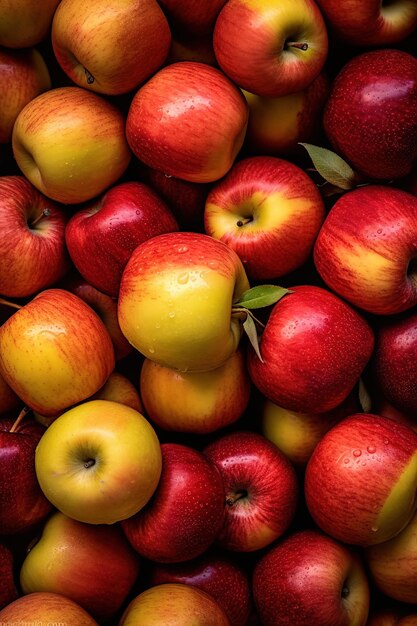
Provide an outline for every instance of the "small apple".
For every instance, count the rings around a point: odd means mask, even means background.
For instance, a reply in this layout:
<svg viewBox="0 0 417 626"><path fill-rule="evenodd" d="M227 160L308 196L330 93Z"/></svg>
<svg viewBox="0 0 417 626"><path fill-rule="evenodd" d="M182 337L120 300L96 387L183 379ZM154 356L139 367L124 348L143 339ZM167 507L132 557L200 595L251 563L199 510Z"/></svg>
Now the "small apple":
<svg viewBox="0 0 417 626"><path fill-rule="evenodd" d="M15 583L14 574L14 558L12 550L2 541L0 543L0 578L2 582L0 589L0 610L18 598L18 591Z"/></svg>
<svg viewBox="0 0 417 626"><path fill-rule="evenodd" d="M140 413L125 405L107 400L91 400L78 405L62 414L47 428L36 449L35 462L36 473L40 487L52 504L61 512L75 520L92 524L112 524L135 514L148 502L157 487L161 471L161 452L159 442L154 429Z"/></svg>
<svg viewBox="0 0 417 626"><path fill-rule="evenodd" d="M99 626L95 619L87 613L84 609L71 599L64 595L50 592L37 592L22 596L8 605L0 611L0 619L2 624L15 624L22 625L28 622L28 616L33 624L65 624L65 626Z"/></svg>
<svg viewBox="0 0 417 626"><path fill-rule="evenodd" d="M118 525L92 525L73 520L59 512L55 512L47 521L36 543L30 547L20 569L20 585L24 594L36 592L51 592L63 594L81 606L101 623L113 618L123 605L138 578L139 570L139 561L138 556L131 547Z"/></svg>
<svg viewBox="0 0 417 626"><path fill-rule="evenodd" d="M188 232L174 232L153 237L141 244L133 251L122 275L118 303L119 324L123 333L133 346L146 357L162 365L183 371L203 371L220 367L238 347L242 331L242 324L240 319L231 315L233 301L250 287L242 264L236 253L223 243L203 234Z"/></svg>
<svg viewBox="0 0 417 626"><path fill-rule="evenodd" d="M38 44L46 38L50 30L53 15L60 1L61 0L43 0L41 5L37 0L2 0L0 8L0 45L9 48L27 48Z"/></svg>
<svg viewBox="0 0 417 626"><path fill-rule="evenodd" d="M222 71L242 88L256 95L270 97L282 96L298 92L307 88L323 69L328 54L328 37L325 23L317 4L312 0L265 0L258 2L251 0L228 0L218 15L213 32L213 44L216 57Z"/></svg>
<svg viewBox="0 0 417 626"><path fill-rule="evenodd" d="M331 428L320 440L308 462L305 474L305 498L308 509L313 519L322 530L339 541L360 546L368 546L387 541L399 533L410 521L416 509L417 463L417 435L411 428L385 417L365 413L349 416Z"/></svg>
<svg viewBox="0 0 417 626"><path fill-rule="evenodd" d="M248 106L242 93L221 71L204 63L183 61L171 64L160 70L137 91L130 104L126 125L126 135L129 145L135 156L150 167L155 168L166 174L192 182L205 183L219 179L230 169L243 143L248 119Z"/></svg>
<svg viewBox="0 0 417 626"><path fill-rule="evenodd" d="M325 208L323 199L313 180L298 166L287 160L264 156L245 158L235 164L224 178L213 186L207 197L204 216L205 230L207 234L225 243L236 252L242 261L249 279L255 281L268 280L281 277L301 267L308 259L325 216Z"/></svg>
<svg viewBox="0 0 417 626"><path fill-rule="evenodd" d="M178 230L177 221L164 201L146 184L138 182L125 182L113 186L101 196L75 212L67 224L65 236L66 244L72 261L85 280L97 289L117 299L119 290L121 275L132 252L142 242L160 234Z"/></svg>
<svg viewBox="0 0 417 626"><path fill-rule="evenodd" d="M119 372L113 370L103 387L98 390L91 398L92 399L110 400L122 404L124 404L143 414L144 410L142 402L138 390L135 386L126 376Z"/></svg>
<svg viewBox="0 0 417 626"><path fill-rule="evenodd" d="M336 625L365 626L369 610L370 600L370 592L367 577L362 563L354 552L335 540L315 530L303 530L292 533L267 551L257 563L253 576L253 594L258 613L264 626L285 626L292 624L322 626Z"/></svg>
<svg viewBox="0 0 417 626"><path fill-rule="evenodd" d="M138 553L152 561L167 563L182 562L196 557L202 554L213 544L222 526L224 513L224 490L221 476L218 470L200 451L183 444L163 443L161 447L162 453L162 473L158 486L152 499L139 513L122 521L122 527L129 541Z"/></svg>
<svg viewBox="0 0 417 626"><path fill-rule="evenodd" d="M12 139L13 153L18 166L26 177L45 195L59 202L70 204L79 203L92 199L117 181L125 171L130 161L131 155L125 136L125 122L122 112L111 102L99 95L79 87L66 86L52 89L31 100L20 112L14 125Z"/></svg>

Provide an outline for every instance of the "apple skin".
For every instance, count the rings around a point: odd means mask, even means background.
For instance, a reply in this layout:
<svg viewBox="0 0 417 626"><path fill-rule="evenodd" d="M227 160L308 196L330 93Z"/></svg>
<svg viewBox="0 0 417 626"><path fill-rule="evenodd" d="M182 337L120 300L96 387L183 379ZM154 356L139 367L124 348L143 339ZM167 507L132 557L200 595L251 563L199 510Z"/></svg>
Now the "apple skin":
<svg viewBox="0 0 417 626"><path fill-rule="evenodd" d="M0 610L18 598L18 592L14 578L14 558L12 550L2 541L0 541L0 575L2 583L0 590Z"/></svg>
<svg viewBox="0 0 417 626"><path fill-rule="evenodd" d="M374 314L386 316L401 312L417 304L417 289L415 285L413 261L417 252L417 198L407 192L382 185L370 185L347 192L335 202L321 228L314 247L314 265L328 287L355 306Z"/></svg>
<svg viewBox="0 0 417 626"><path fill-rule="evenodd" d="M44 196L24 176L0 176L0 293L5 297L20 298L31 296L52 285L62 278L70 267L69 257L65 245L65 228L69 217L64 207ZM41 215L46 211L47 215Z"/></svg>
<svg viewBox="0 0 417 626"><path fill-rule="evenodd" d="M74 83L82 87L102 94L117 95L129 92L150 77L164 62L168 54L171 38L170 28L164 13L156 0L134 0L122 3L115 1L93 0L87 3L77 0L61 0L53 17L51 37L54 54L62 68Z"/></svg>
<svg viewBox="0 0 417 626"><path fill-rule="evenodd" d="M320 11L313 0L282 0L278 3L273 0L228 0L217 18L213 34L214 51L218 62L224 73L242 88L254 94L266 97L276 97L298 92L306 88L319 75L327 59L328 47L327 29ZM287 46L290 42L308 46L306 48Z"/></svg>
<svg viewBox="0 0 417 626"><path fill-rule="evenodd" d="M416 509L415 494L417 482L417 433L407 426L381 416L363 413L345 418L324 435L316 447L307 465L305 473L305 498L308 509L314 521L323 531L342 542L362 546L369 546L387 541L399 533L410 521Z"/></svg>
<svg viewBox="0 0 417 626"><path fill-rule="evenodd" d="M159 441L153 428L143 415L128 406L108 400L91 400L76 406L62 414L48 427L38 444L35 456L35 467L39 485L46 496L57 509L72 519L91 524L112 524L135 514L148 502L157 487L161 472L161 453ZM120 489L122 483L125 489Z"/></svg>
<svg viewBox="0 0 417 626"><path fill-rule="evenodd" d="M215 543L226 549L239 552L251 552L265 547L284 534L294 517L298 499L298 483L295 471L289 460L274 444L258 433L237 431L219 437L204 448L204 454L218 469L222 476L225 492L225 514L223 526Z"/></svg>
<svg viewBox="0 0 417 626"><path fill-rule="evenodd" d="M233 559L226 553L214 553L210 551L197 558L180 564L162 564L152 563L149 578L151 586L169 583L180 583L190 585L198 588L213 596L216 601L222 606L230 621L231 626L247 626L251 610L251 589L247 572L235 563Z"/></svg>
<svg viewBox="0 0 417 626"><path fill-rule="evenodd" d="M304 90L278 97L264 97L253 94L247 91L243 91L249 106L249 118L247 131L245 139L245 145L252 154L279 156L294 156L299 153L299 142L316 143L324 106L328 96L330 82L323 70Z"/></svg>
<svg viewBox="0 0 417 626"><path fill-rule="evenodd" d="M250 280L259 281L279 278L301 267L309 257L321 226L325 218L325 207L323 199L313 180L298 166L287 160L265 156L258 156L244 159L235 164L224 178L213 186L207 197L204 216L205 230L207 234L225 243L236 252L241 259Z"/></svg>
<svg viewBox="0 0 417 626"><path fill-rule="evenodd" d="M388 180L400 178L410 173L417 156L417 145L414 139L417 126L417 59L409 53L394 49L382 49L362 53L354 56L342 68L333 81L323 114L323 123L325 132L335 151L349 163L357 173L371 180Z"/></svg>
<svg viewBox="0 0 417 626"><path fill-rule="evenodd" d="M325 18L333 37L342 42L355 46L387 46L398 43L407 38L417 28L417 7L413 0L398 0L384 5L378 0L371 0L365 3L360 0L349 0L343 4L343 9L337 0L316 0Z"/></svg>
<svg viewBox="0 0 417 626"><path fill-rule="evenodd" d="M157 235L178 230L177 221L164 201L149 186L139 182L125 182L113 186L101 196L74 213L68 223L65 235L66 244L72 261L85 280L97 289L117 299L123 270L132 252L140 243Z"/></svg>
<svg viewBox="0 0 417 626"><path fill-rule="evenodd" d="M6 414L16 410L23 405L21 400L8 384L6 382L0 373L0 418Z"/></svg>
<svg viewBox="0 0 417 626"><path fill-rule="evenodd" d="M322 413L332 410L347 398L357 383L372 354L374 343L373 331L367 321L344 301L326 289L312 285L299 285L291 288L290 292L274 305L260 339L260 351L263 363L251 348L248 354L248 371L253 383L265 397L283 408L301 413Z"/></svg>
<svg viewBox="0 0 417 626"><path fill-rule="evenodd" d="M248 106L242 93L221 71L204 63L184 61L172 64L160 70L137 91L130 104L126 124L126 136L130 147L135 156L149 166L169 175L192 182L201 183L211 182L220 178L229 170L243 144L248 118Z"/></svg>
<svg viewBox="0 0 417 626"><path fill-rule="evenodd" d="M239 348L218 368L205 372L183 372L162 366L148 359L144 360L140 375L140 394L148 417L159 427L168 431L202 434L211 433L234 423L241 417L248 405L251 392L251 382L247 373L245 356Z"/></svg>
<svg viewBox="0 0 417 626"><path fill-rule="evenodd" d="M230 626L230 623L224 611L215 599L204 591L195 587L180 583L168 583L155 586L144 591L134 598L128 605L119 622L119 626L135 626L142 624L149 626L158 626L169 623L169 626L184 626L189 624L195 626Z"/></svg>
<svg viewBox="0 0 417 626"><path fill-rule="evenodd" d="M142 414L144 414L144 409L142 401L136 387L126 376L119 372L113 370L103 387L94 394L91 399L111 400L118 403L127 405Z"/></svg>
<svg viewBox="0 0 417 626"><path fill-rule="evenodd" d="M118 318L122 332L133 346L146 357L162 365L183 371L204 371L220 367L238 347L242 331L241 320L231 316L232 302L250 287L242 264L236 253L223 243L203 234L188 232L178 232L157 236L139 245L132 254L122 275L118 304Z"/></svg>
<svg viewBox="0 0 417 626"><path fill-rule="evenodd" d="M195 32L191 35L173 32L172 35L170 51L165 64L170 64L183 61L189 61L205 63L214 67L218 67L216 58L213 50L212 33L202 37L195 37Z"/></svg>
<svg viewBox="0 0 417 626"><path fill-rule="evenodd" d="M188 560L201 555L213 544L222 526L224 514L224 490L221 476L217 468L199 451L183 444L163 443L161 447L162 455L162 471L160 481L153 497L146 507L137 514L122 521L122 527L130 543L137 552L149 560L164 563L176 563Z"/></svg>
<svg viewBox="0 0 417 626"><path fill-rule="evenodd" d="M164 10L173 29L177 32L183 32L185 36L192 34L196 37L203 35L211 35L217 17L219 12L227 0L158 0Z"/></svg>
<svg viewBox="0 0 417 626"><path fill-rule="evenodd" d="M8 605L0 611L0 620L6 624L24 624L30 615L31 621L36 624L61 624L64 622L66 626L99 626L95 619L91 616L80 606L75 602L64 595L50 592L37 592L22 596Z"/></svg>
<svg viewBox="0 0 417 626"><path fill-rule="evenodd" d="M52 592L62 594L76 602L101 623L114 617L124 604L138 577L139 571L139 561L138 556L131 547L118 525L94 525L82 523L69 518L59 512L55 512L47 521L35 545L30 548L22 564L20 571L20 584L24 594L36 592Z"/></svg>
<svg viewBox="0 0 417 626"><path fill-rule="evenodd" d="M90 396L101 388L114 368L115 363L113 346L107 329L96 313L81 298L63 289L51 288L42 291L34 298L11 316L0 328L0 372L5 380L26 405L42 415L52 416Z"/></svg>
<svg viewBox="0 0 417 626"><path fill-rule="evenodd" d="M43 41L48 35L54 12L61 0L44 0L41 4L36 0L2 0L0 10L0 46L14 49L31 47Z"/></svg>
<svg viewBox="0 0 417 626"><path fill-rule="evenodd" d="M0 144L11 142L13 124L18 114L29 101L43 92L51 88L51 81L48 68L41 53L36 48L28 48L21 50L15 50L0 48L0 77L2 88L0 95L0 108L2 115L0 123Z"/></svg>
<svg viewBox="0 0 417 626"><path fill-rule="evenodd" d="M366 626L369 607L370 595L368 582L363 565L354 552L333 539L315 530L302 530L293 533L267 551L257 563L253 576L253 591L255 603L264 626L289 626L294 624L305 626L312 624L316 626L345 625Z"/></svg>
<svg viewBox="0 0 417 626"><path fill-rule="evenodd" d="M125 171L131 159L131 155L124 132L125 120L121 111L111 102L99 95L79 87L66 86L51 89L31 100L20 112L14 125L12 137L13 154L17 164L24 175L45 195L59 202L70 204L80 203L94 198L118 180Z"/></svg>
<svg viewBox="0 0 417 626"><path fill-rule="evenodd" d="M46 499L39 486L35 471L35 449L45 430L41 425L28 418L19 425L16 431L10 432L15 420L10 418L1 418L0 424L0 535L7 536L19 534L34 528L45 519L52 509L50 502Z"/></svg>

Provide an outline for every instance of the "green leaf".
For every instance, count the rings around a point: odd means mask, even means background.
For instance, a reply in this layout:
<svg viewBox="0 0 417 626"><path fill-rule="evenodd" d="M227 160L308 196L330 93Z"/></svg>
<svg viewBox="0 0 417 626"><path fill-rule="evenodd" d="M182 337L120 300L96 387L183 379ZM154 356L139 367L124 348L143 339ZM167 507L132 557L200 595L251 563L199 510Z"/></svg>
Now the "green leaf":
<svg viewBox="0 0 417 626"><path fill-rule="evenodd" d="M291 292L288 289L273 285L259 285L244 292L240 297L238 301L234 303L233 307L242 307L248 309L256 309L266 307L274 304L279 301L282 297Z"/></svg>
<svg viewBox="0 0 417 626"><path fill-rule="evenodd" d="M243 326L244 330L247 335L249 340L259 359L263 362L262 355L261 357L259 346L258 336L255 322L251 315L248 314L244 322L243 321Z"/></svg>
<svg viewBox="0 0 417 626"><path fill-rule="evenodd" d="M333 186L345 190L349 190L356 187L357 175L347 162L334 152L325 148L306 143L300 143L307 151L317 172L329 183Z"/></svg>

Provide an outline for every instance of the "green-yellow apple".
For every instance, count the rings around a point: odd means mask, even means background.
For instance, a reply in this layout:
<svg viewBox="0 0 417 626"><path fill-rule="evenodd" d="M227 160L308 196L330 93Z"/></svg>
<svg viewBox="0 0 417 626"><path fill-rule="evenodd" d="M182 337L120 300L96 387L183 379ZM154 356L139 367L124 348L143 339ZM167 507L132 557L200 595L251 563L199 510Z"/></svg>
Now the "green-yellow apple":
<svg viewBox="0 0 417 626"><path fill-rule="evenodd" d="M149 588L134 598L127 607L120 621L118 626L160 626L165 623L171 626L230 626L230 622L221 606L212 596L198 588L181 583L166 583Z"/></svg>
<svg viewBox="0 0 417 626"><path fill-rule="evenodd" d="M299 167L290 161L270 156L256 156L240 160L234 164L226 176L220 181L214 184L206 199L204 218L206 234L222 241L235 251L242 261L249 279L254 281L271 280L281 277L301 267L309 257L321 226L325 218L325 208L323 199L313 180Z"/></svg>
<svg viewBox="0 0 417 626"><path fill-rule="evenodd" d="M101 388L114 368L114 351L109 333L100 318L83 300L65 290L54 288L42 291L29 302L13 314L0 328L0 373L25 404L42 415L54 415L76 403L81 402Z"/></svg>
<svg viewBox="0 0 417 626"><path fill-rule="evenodd" d="M306 88L319 75L327 59L328 47L328 37L325 23L317 4L312 0L228 0L216 19L213 37L214 50L218 62L224 73L242 88L257 95L275 97L298 92Z"/></svg>
<svg viewBox="0 0 417 626"><path fill-rule="evenodd" d="M123 114L116 105L99 95L79 87L66 86L52 89L36 97L27 104L18 115L13 129L12 142L14 157L23 174L42 192L49 197L63 203L80 203L93 198L118 180L127 168L131 155L124 132L125 122Z"/></svg>
<svg viewBox="0 0 417 626"><path fill-rule="evenodd" d="M201 62L185 61L171 64L161 69L138 90L131 101L126 122L126 134L129 145L136 157L150 167L160 170L166 174L192 182L205 183L219 179L229 170L243 145L248 119L248 105L242 93L228 77L218 69Z"/></svg>
<svg viewBox="0 0 417 626"><path fill-rule="evenodd" d="M13 125L22 108L31 100L43 92L51 88L51 81L48 69L43 57L39 51L33 47L22 50L0 49L0 78L2 86L0 94L0 109L1 113L0 126L0 144L11 141Z"/></svg>
<svg viewBox="0 0 417 626"><path fill-rule="evenodd" d="M20 569L20 585L24 594L36 592L52 592L62 594L73 600L101 622L111 619L121 608L137 579L139 572L139 558L126 539L119 525L93 525L76 521L56 511L46 522L36 543L31 546Z"/></svg>
<svg viewBox="0 0 417 626"><path fill-rule="evenodd" d="M38 481L45 495L59 511L76 520L93 524L111 524L134 515L149 501L158 484L162 466L160 445L156 433L148 421L137 411L125 405L108 400L91 400L76 406L62 414L47 428L38 445L35 456L35 465Z"/></svg>
<svg viewBox="0 0 417 626"><path fill-rule="evenodd" d="M29 623L42 625L47 624L52 624L70 626L99 626L95 619L90 615L80 606L75 602L64 595L50 592L35 592L30 594L22 596L8 605L0 611L0 619L2 624L10 624L22 625L30 619Z"/></svg>
<svg viewBox="0 0 417 626"><path fill-rule="evenodd" d="M60 1L61 0L42 0L42 4L37 0L2 0L0 7L0 45L9 48L25 48L36 45L46 38L49 32L54 12Z"/></svg>
<svg viewBox="0 0 417 626"><path fill-rule="evenodd" d="M203 371L217 368L225 362L238 347L243 326L238 318L231 315L233 301L250 287L242 264L236 253L223 243L203 234L188 232L174 232L157 236L139 245L132 254L122 274L118 304L118 313L121 330L133 346L145 356L162 365L184 371Z"/></svg>
<svg viewBox="0 0 417 626"><path fill-rule="evenodd" d="M149 359L144 360L140 375L140 391L146 414L158 427L172 431L204 434L212 432L236 422L244 412L250 399L251 383L246 368L245 359L242 351L238 348L220 367L206 372L183 372L157 364Z"/></svg>
<svg viewBox="0 0 417 626"><path fill-rule="evenodd" d="M416 510L417 464L417 435L411 428L388 418L361 412L345 418L329 430L320 440L308 462L305 474L305 496L308 509L314 521L324 532L345 543L363 546L378 544L387 541L402 531L412 518Z"/></svg>
<svg viewBox="0 0 417 626"><path fill-rule="evenodd" d="M115 95L129 92L147 79L163 64L169 51L171 36L168 22L161 8L156 0L91 0L87 3L80 0L61 0L53 17L51 38L55 55L62 68L75 83L82 87L104 94Z"/></svg>

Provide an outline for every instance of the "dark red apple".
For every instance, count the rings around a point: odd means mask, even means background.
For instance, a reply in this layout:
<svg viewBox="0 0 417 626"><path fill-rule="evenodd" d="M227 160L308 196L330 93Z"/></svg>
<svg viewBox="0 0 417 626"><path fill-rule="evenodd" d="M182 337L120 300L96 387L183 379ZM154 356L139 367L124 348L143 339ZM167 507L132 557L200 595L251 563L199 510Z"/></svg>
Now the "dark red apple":
<svg viewBox="0 0 417 626"><path fill-rule="evenodd" d="M0 610L18 598L18 591L15 583L14 574L14 558L12 550L4 543L0 541L0 582L1 580L0 589Z"/></svg>

